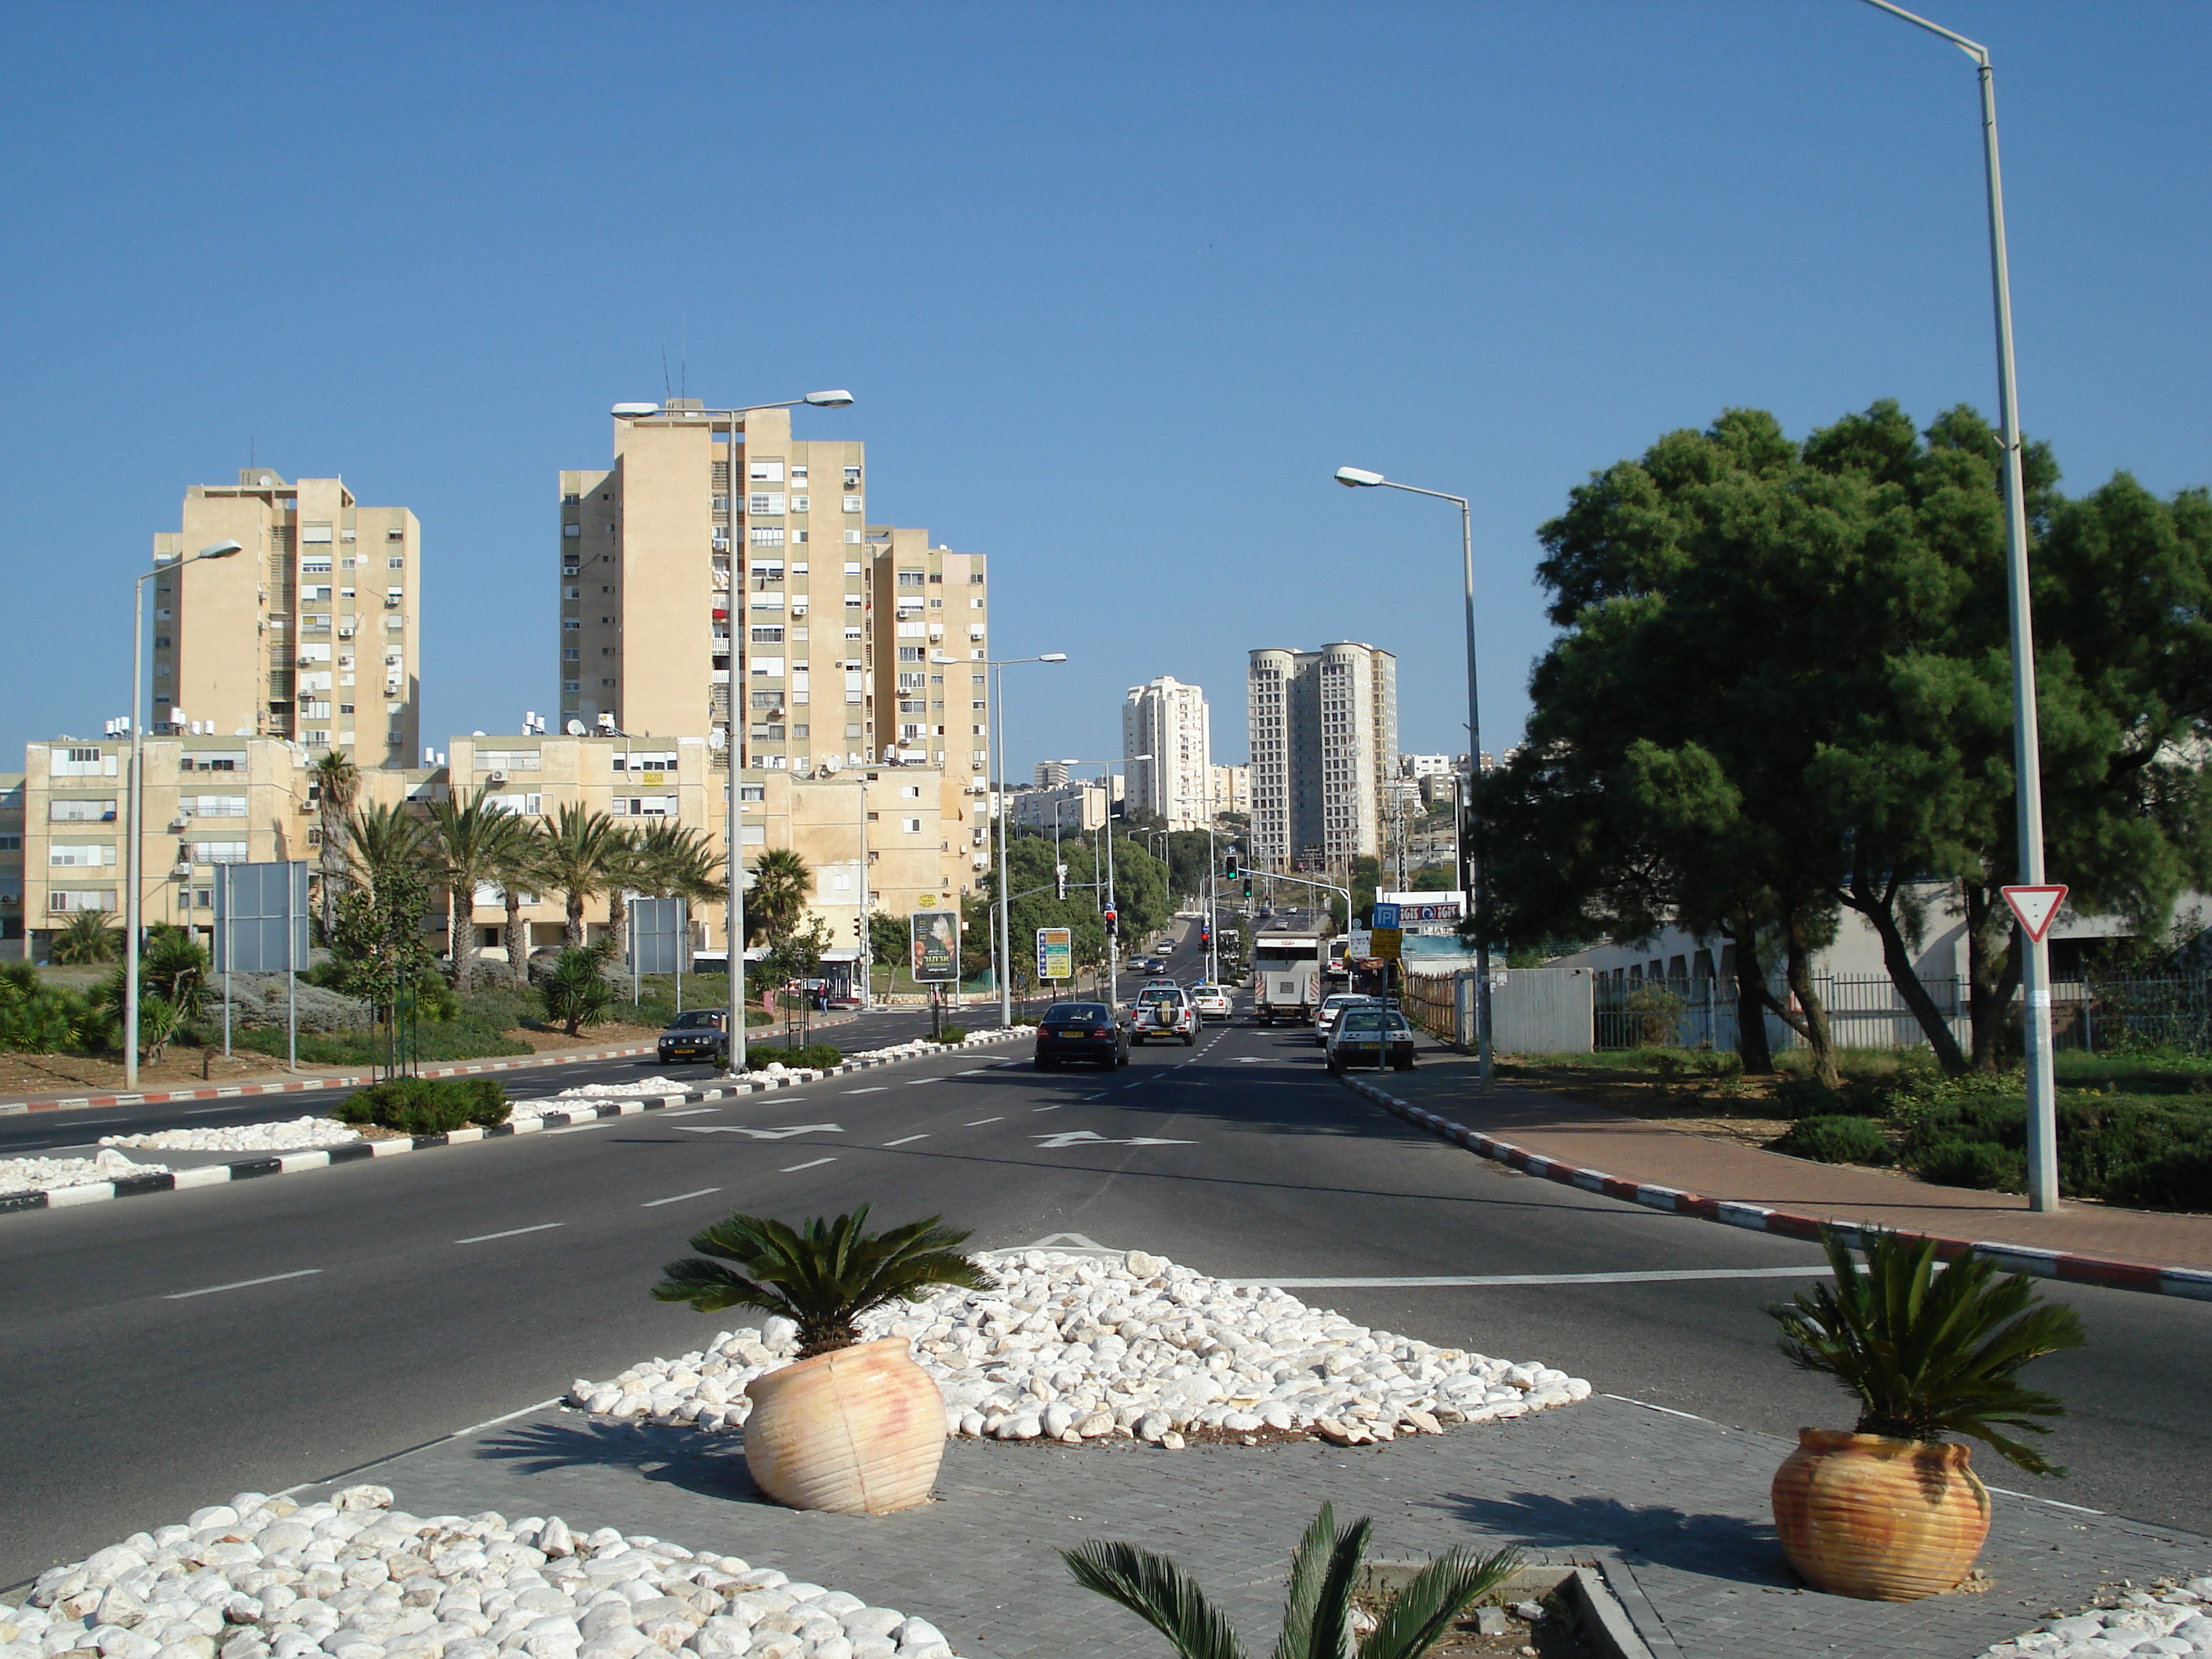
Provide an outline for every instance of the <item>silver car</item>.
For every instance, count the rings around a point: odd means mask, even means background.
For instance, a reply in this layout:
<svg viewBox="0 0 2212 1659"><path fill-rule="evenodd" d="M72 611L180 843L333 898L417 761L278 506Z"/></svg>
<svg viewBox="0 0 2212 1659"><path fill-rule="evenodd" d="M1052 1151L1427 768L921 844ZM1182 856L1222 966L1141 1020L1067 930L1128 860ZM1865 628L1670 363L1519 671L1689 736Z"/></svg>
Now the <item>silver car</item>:
<svg viewBox="0 0 2212 1659"><path fill-rule="evenodd" d="M1347 993L1334 993L1324 997L1316 1012L1314 1022L1315 1040L1317 1045L1326 1046L1332 1029L1339 1015L1347 1007L1367 1002L1370 1000L1364 995Z"/></svg>

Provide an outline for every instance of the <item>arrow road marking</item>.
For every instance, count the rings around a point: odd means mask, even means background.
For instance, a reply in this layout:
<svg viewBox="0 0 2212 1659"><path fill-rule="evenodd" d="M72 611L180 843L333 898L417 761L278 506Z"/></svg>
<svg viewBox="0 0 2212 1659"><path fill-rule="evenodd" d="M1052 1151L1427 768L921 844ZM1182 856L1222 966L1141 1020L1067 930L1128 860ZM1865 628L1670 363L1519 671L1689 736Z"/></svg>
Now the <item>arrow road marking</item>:
<svg viewBox="0 0 2212 1659"><path fill-rule="evenodd" d="M772 1129L752 1128L741 1126L683 1126L684 1132L707 1133L727 1133L742 1134L756 1139L778 1140L814 1132L843 1133L842 1127L833 1122Z"/></svg>
<svg viewBox="0 0 2212 1659"><path fill-rule="evenodd" d="M1146 1137L1119 1138L1103 1137L1086 1129L1036 1137L1040 1141L1040 1150L1059 1149L1077 1144L1147 1146L1196 1144L1193 1141Z"/></svg>

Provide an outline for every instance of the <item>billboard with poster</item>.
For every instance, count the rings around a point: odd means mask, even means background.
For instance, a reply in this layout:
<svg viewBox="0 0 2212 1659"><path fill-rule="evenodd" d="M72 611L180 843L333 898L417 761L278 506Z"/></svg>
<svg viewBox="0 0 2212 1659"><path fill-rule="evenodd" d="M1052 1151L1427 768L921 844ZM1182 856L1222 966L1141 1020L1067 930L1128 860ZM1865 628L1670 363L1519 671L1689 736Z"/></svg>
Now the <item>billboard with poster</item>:
<svg viewBox="0 0 2212 1659"><path fill-rule="evenodd" d="M960 918L957 910L923 909L909 915L911 972L916 983L957 983L959 978L959 949Z"/></svg>

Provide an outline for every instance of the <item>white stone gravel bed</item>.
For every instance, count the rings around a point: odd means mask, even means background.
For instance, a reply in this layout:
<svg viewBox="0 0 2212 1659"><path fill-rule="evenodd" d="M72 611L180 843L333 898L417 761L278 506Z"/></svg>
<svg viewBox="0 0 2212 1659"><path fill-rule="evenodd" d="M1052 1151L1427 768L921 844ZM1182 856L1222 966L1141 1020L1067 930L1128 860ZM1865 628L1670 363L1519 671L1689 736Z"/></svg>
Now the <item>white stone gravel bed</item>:
<svg viewBox="0 0 2212 1659"><path fill-rule="evenodd" d="M1178 1449L1194 1429L1256 1436L1268 1431L1308 1431L1350 1444L1513 1417L1586 1399L1589 1383L1535 1361L1518 1364L1372 1330L1273 1288L1231 1285L1142 1252L1092 1257L1032 1250L978 1254L1000 1282L994 1291L944 1290L922 1304L895 1304L861 1321L864 1337L905 1336L945 1396L948 1433L1015 1440L1131 1437ZM796 1357L795 1327L773 1317L759 1327L722 1332L702 1351L639 1364L605 1382L576 1381L568 1401L599 1415L723 1431L740 1428L750 1410L745 1383Z"/></svg>
<svg viewBox="0 0 2212 1659"><path fill-rule="evenodd" d="M2165 1656L2212 1656L2212 1574L2191 1579L2185 1586L2130 1591L2116 1598L2113 1605L2049 1621L2033 1631L1987 1649L1980 1659L2115 1659L2127 1654L2141 1659L2165 1659Z"/></svg>
<svg viewBox="0 0 2212 1659"><path fill-rule="evenodd" d="M104 1146L94 1157L54 1158L31 1157L0 1159L0 1194L51 1189L114 1181L140 1175L171 1173L168 1166L155 1163L137 1163Z"/></svg>
<svg viewBox="0 0 2212 1659"><path fill-rule="evenodd" d="M543 1099L514 1102L512 1115L515 1119L535 1118L562 1113L565 1103L656 1098L718 1085L720 1079L690 1080L661 1078L579 1085ZM884 1061L935 1053L954 1052L1004 1040L1004 1031L973 1032L961 1042L946 1045L923 1040L848 1055L848 1062ZM816 1068L787 1068L778 1062L748 1074L774 1083L802 1083L817 1081L831 1073Z"/></svg>
<svg viewBox="0 0 2212 1659"><path fill-rule="evenodd" d="M101 1147L183 1151L286 1151L348 1144L363 1138L356 1128L331 1119L304 1116L296 1120L218 1127L185 1128L100 1138Z"/></svg>
<svg viewBox="0 0 2212 1659"><path fill-rule="evenodd" d="M0 1659L46 1659L65 1653L111 1659L630 1659L681 1652L693 1659L951 1659L952 1648L928 1621L731 1557L606 1528L580 1534L557 1517L417 1516L393 1509L389 1489L358 1485L315 1504L248 1492L40 1575L21 1607L0 1602Z"/></svg>

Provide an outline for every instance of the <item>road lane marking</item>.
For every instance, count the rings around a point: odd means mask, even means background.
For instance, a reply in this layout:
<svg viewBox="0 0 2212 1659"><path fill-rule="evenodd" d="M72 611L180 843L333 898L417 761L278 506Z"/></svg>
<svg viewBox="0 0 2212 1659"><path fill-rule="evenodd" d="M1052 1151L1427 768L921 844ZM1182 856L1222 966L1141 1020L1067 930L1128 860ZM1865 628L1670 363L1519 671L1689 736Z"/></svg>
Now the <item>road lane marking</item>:
<svg viewBox="0 0 2212 1659"><path fill-rule="evenodd" d="M621 1121L616 1118L607 1118L579 1124L574 1124L544 1132L548 1136L579 1133L606 1127Z"/></svg>
<svg viewBox="0 0 2212 1659"><path fill-rule="evenodd" d="M1076 1145L1118 1145L1138 1146L1184 1145L1197 1144L1190 1140L1166 1139L1148 1137L1115 1138L1103 1137L1086 1129L1036 1137L1040 1141L1039 1150L1056 1150Z"/></svg>
<svg viewBox="0 0 2212 1659"><path fill-rule="evenodd" d="M305 1269L220 1285L187 1291L167 1294L162 1299L186 1299L201 1296L254 1286L318 1274L324 1271L320 1269Z"/></svg>
<svg viewBox="0 0 2212 1659"><path fill-rule="evenodd" d="M465 1244L494 1240L557 1228L566 1224L562 1223L547 1223L454 1240L456 1244Z"/></svg>
<svg viewBox="0 0 2212 1659"><path fill-rule="evenodd" d="M886 1147L901 1146L930 1137L926 1133L918 1133L898 1139L888 1143L884 1144Z"/></svg>
<svg viewBox="0 0 2212 1659"><path fill-rule="evenodd" d="M1040 1113L1060 1109L1066 1102L1032 1109L1033 1112Z"/></svg>
<svg viewBox="0 0 2212 1659"><path fill-rule="evenodd" d="M935 1077L926 1077L907 1080L902 1086L918 1086L945 1079Z"/></svg>
<svg viewBox="0 0 2212 1659"><path fill-rule="evenodd" d="M720 1188L709 1188L684 1194L644 1202L639 1207L654 1207L714 1194L720 1191Z"/></svg>
<svg viewBox="0 0 2212 1659"><path fill-rule="evenodd" d="M842 1092L848 1095L860 1095L868 1093L886 1091L890 1085L874 1085L867 1087L847 1090Z"/></svg>
<svg viewBox="0 0 2212 1659"><path fill-rule="evenodd" d="M737 1126L684 1126L684 1132L702 1133L736 1133L757 1139L777 1140L815 1132L843 1133L842 1126L833 1123L819 1123L769 1129Z"/></svg>
<svg viewBox="0 0 2212 1659"><path fill-rule="evenodd" d="M979 1127L985 1124L1002 1121L1002 1117L994 1116L981 1120L970 1121L963 1127Z"/></svg>
<svg viewBox="0 0 2212 1659"><path fill-rule="evenodd" d="M239 1109L238 1100L233 1099L214 1106L189 1109L182 1115L207 1115L218 1112Z"/></svg>
<svg viewBox="0 0 2212 1659"><path fill-rule="evenodd" d="M725 1109L718 1106L701 1106L693 1108L665 1112L663 1115L667 1118L674 1118L718 1111Z"/></svg>
<svg viewBox="0 0 2212 1659"><path fill-rule="evenodd" d="M1827 1277L1831 1270L1826 1264L1793 1267L1729 1269L1634 1270L1589 1273L1445 1276L1223 1279L1225 1285L1289 1288L1468 1287L1589 1284L1658 1283L1686 1281Z"/></svg>
<svg viewBox="0 0 2212 1659"><path fill-rule="evenodd" d="M813 1160L793 1166L788 1166L780 1172L787 1173L797 1172L838 1160L834 1156Z"/></svg>

